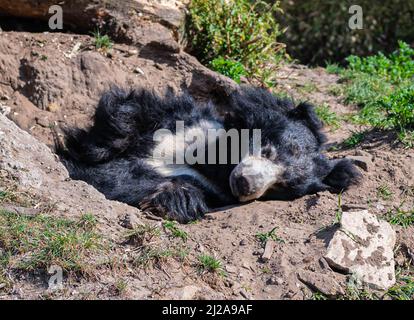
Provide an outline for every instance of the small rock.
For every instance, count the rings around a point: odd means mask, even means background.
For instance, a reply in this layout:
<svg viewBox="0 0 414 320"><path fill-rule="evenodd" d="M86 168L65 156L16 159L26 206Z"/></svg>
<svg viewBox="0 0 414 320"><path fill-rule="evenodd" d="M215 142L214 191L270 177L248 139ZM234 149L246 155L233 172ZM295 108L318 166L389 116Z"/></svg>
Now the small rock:
<svg viewBox="0 0 414 320"><path fill-rule="evenodd" d="M380 203L377 203L376 205L376 209L379 211L384 211L386 209L385 206Z"/></svg>
<svg viewBox="0 0 414 320"><path fill-rule="evenodd" d="M325 295L329 297L335 297L344 294L344 290L333 277L333 272L331 276L320 273L312 272L305 270L301 270L298 274L298 279L313 290L318 291Z"/></svg>
<svg viewBox="0 0 414 320"><path fill-rule="evenodd" d="M247 245L247 241L244 239L240 241L239 244L241 246L243 246Z"/></svg>
<svg viewBox="0 0 414 320"><path fill-rule="evenodd" d="M201 244L197 244L196 246L196 250L199 252L203 253L207 251L206 250L205 247Z"/></svg>
<svg viewBox="0 0 414 320"><path fill-rule="evenodd" d="M52 102L54 103L50 103L47 107L47 111L55 113L56 112L60 109L60 108L59 104Z"/></svg>
<svg viewBox="0 0 414 320"><path fill-rule="evenodd" d="M355 211L364 210L368 209L368 206L363 204L343 204L341 207L342 211Z"/></svg>
<svg viewBox="0 0 414 320"><path fill-rule="evenodd" d="M81 42L77 42L69 53L64 53L64 56L67 58L71 59L77 55L80 50L82 45Z"/></svg>
<svg viewBox="0 0 414 320"><path fill-rule="evenodd" d="M121 220L120 223L121 226L128 229L132 229L141 223L141 222L138 217L134 214L127 213Z"/></svg>
<svg viewBox="0 0 414 320"><path fill-rule="evenodd" d="M368 152L361 150L356 150L354 154L356 155L354 156L361 156L369 158L371 162L373 159L373 155L372 155Z"/></svg>
<svg viewBox="0 0 414 320"><path fill-rule="evenodd" d="M164 53L179 53L180 51L180 45L175 41L171 39L162 39L164 40L159 40L150 42L150 43L146 45L152 49L153 49L161 51Z"/></svg>
<svg viewBox="0 0 414 320"><path fill-rule="evenodd" d="M138 54L138 50L134 49L132 49L127 51L126 52L126 56L133 56Z"/></svg>
<svg viewBox="0 0 414 320"><path fill-rule="evenodd" d="M231 273L236 274L238 270L237 269L235 266L230 265L226 265L226 267L225 268L227 272Z"/></svg>
<svg viewBox="0 0 414 320"><path fill-rule="evenodd" d="M114 51L112 49L108 49L103 53L107 56L105 57L112 59L114 56ZM120 62L123 63L123 62L124 61Z"/></svg>
<svg viewBox="0 0 414 320"><path fill-rule="evenodd" d="M239 293L241 293L239 294L245 298L245 299L250 300L251 298L250 296L245 289L241 289Z"/></svg>
<svg viewBox="0 0 414 320"><path fill-rule="evenodd" d="M322 269L332 271L332 270L329 265L325 258L323 257L322 256L319 260L319 263Z"/></svg>
<svg viewBox="0 0 414 320"><path fill-rule="evenodd" d="M313 257L309 256L308 256L304 258L303 257L302 262L307 264L308 263L309 263L313 261Z"/></svg>
<svg viewBox="0 0 414 320"><path fill-rule="evenodd" d="M372 164L372 159L371 157L363 156L348 156L349 159L356 165L361 168L365 171L370 171Z"/></svg>
<svg viewBox="0 0 414 320"><path fill-rule="evenodd" d="M274 251L275 245L275 241L272 240L268 240L266 243L264 251L261 257L261 260L264 262L266 262L270 260L272 255Z"/></svg>
<svg viewBox="0 0 414 320"><path fill-rule="evenodd" d="M176 293L178 299L181 300L192 300L196 294L200 289L198 287L191 285L178 289Z"/></svg>
<svg viewBox="0 0 414 320"><path fill-rule="evenodd" d="M396 240L396 234L388 222L379 219L374 215L369 213L367 209L359 212L344 212L342 215L340 228L337 230L329 244L325 258L332 268L351 273L371 288L379 290L385 290L395 284L395 264L393 250Z"/></svg>
<svg viewBox="0 0 414 320"><path fill-rule="evenodd" d="M36 123L41 126L45 128L49 127L50 123L48 118L44 117L46 118L41 117L43 118L36 118Z"/></svg>
<svg viewBox="0 0 414 320"><path fill-rule="evenodd" d="M285 282L284 281L281 277L273 276L266 282L270 285L281 285Z"/></svg>
<svg viewBox="0 0 414 320"><path fill-rule="evenodd" d="M133 72L138 74L145 75L144 71L140 68L139 67L135 67L133 71Z"/></svg>
<svg viewBox="0 0 414 320"><path fill-rule="evenodd" d="M8 106L0 104L0 113L6 116L10 114L11 110L12 109Z"/></svg>
<svg viewBox="0 0 414 320"><path fill-rule="evenodd" d="M397 255L399 256L395 257L395 261L397 266L404 266L406 262L406 260L404 256L402 255Z"/></svg>
<svg viewBox="0 0 414 320"><path fill-rule="evenodd" d="M253 255L258 256L259 256L263 255L264 251L264 249L260 249L255 251L254 250Z"/></svg>

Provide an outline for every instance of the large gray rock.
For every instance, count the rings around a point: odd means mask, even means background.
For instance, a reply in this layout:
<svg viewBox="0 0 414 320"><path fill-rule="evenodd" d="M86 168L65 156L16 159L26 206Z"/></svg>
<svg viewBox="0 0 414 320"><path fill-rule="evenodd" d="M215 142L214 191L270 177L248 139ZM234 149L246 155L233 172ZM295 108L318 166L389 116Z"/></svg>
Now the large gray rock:
<svg viewBox="0 0 414 320"><path fill-rule="evenodd" d="M36 196L44 202L53 206L53 213L69 216L79 216L85 213L93 213L102 224L113 230L118 227L118 221L121 216L127 214L135 216L141 214L138 209L119 202L107 200L104 196L91 186L82 181L70 180L67 170L46 145L40 142L28 133L19 128L10 120L0 113L0 180L8 177L18 185L20 191L27 192Z"/></svg>
<svg viewBox="0 0 414 320"><path fill-rule="evenodd" d="M325 257L331 267L353 274L365 284L374 289L381 290L385 290L395 284L395 265L393 253L393 249L396 241L396 235L390 224L385 221L379 220L375 215L371 214L366 210L355 212L344 212L342 216L340 229L335 233L329 244L327 253Z"/></svg>

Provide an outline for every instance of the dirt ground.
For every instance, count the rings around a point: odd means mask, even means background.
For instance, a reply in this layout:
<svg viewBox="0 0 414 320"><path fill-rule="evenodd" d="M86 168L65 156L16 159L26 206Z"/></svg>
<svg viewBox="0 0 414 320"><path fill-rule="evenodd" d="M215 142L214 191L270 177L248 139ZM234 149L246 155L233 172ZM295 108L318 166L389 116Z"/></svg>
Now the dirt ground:
<svg viewBox="0 0 414 320"><path fill-rule="evenodd" d="M0 298L139 299L310 299L316 289L322 291L338 287L337 297L346 292L349 276L331 270L323 258L338 208L338 196L326 191L291 201L259 201L210 213L202 221L178 227L189 235L186 241L171 236L162 226L162 222L139 213L138 218L141 223L158 226L163 232L151 246L155 248L175 247L187 252L185 259L169 258L144 268L134 267L124 262L135 250L133 245L123 243L123 235L129 230L122 227L120 221L127 211L121 208L113 215L107 215L100 222L101 233L113 241L111 256L119 261L110 267L100 267L92 277L69 277L65 279L64 289L56 292L48 290L43 273L11 274L14 289L0 292ZM235 85L204 68L192 57L183 52L167 39L163 43L132 46L117 44L107 52L95 51L91 36L53 33L0 32L0 104L4 113L20 127L48 146L52 144L51 130L66 125L84 126L88 124L100 93L112 83L124 86L143 86L163 93L170 91L178 93L188 89L198 100L225 94L226 88ZM370 131L359 146L349 149L340 149L341 142L355 131L364 129L342 120L338 129L326 129L329 140L326 151L329 157L362 156L368 161L360 169L363 175L361 184L344 193L341 200L344 207L368 209L381 217L398 207L410 209L414 208L414 151L393 143L392 135ZM345 105L342 97L335 88L340 87L337 76L328 74L322 68L312 69L296 65L282 67L278 75L278 91L286 92L297 100L308 100L316 105L327 103L339 116L357 111L355 107ZM398 237L396 252L397 266L406 266L414 252L414 227L404 228L395 226ZM262 261L263 247L255 235L268 232L274 228L279 240L269 261ZM200 272L197 263L199 255L206 253L222 261L222 273ZM392 193L389 199L383 200L377 191L380 186L387 186ZM75 197L80 206L89 200L80 189ZM111 201L99 200L102 204L111 210ZM51 171L50 178L57 174ZM92 212L99 217L101 212Z"/></svg>

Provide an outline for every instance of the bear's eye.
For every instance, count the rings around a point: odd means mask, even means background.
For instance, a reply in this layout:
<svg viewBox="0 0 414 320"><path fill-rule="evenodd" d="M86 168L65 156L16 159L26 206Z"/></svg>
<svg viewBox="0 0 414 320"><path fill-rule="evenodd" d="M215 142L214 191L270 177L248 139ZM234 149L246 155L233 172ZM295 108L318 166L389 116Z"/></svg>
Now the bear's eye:
<svg viewBox="0 0 414 320"><path fill-rule="evenodd" d="M269 146L265 146L267 147L262 148L261 153L261 157L271 160L274 160L276 157L276 151L273 147Z"/></svg>

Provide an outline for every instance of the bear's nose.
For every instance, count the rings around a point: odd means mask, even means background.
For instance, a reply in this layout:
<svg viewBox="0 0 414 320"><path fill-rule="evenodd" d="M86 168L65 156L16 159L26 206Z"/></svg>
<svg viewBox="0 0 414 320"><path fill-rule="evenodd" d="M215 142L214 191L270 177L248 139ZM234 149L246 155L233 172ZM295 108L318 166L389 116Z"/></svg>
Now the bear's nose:
<svg viewBox="0 0 414 320"><path fill-rule="evenodd" d="M251 191L249 185L250 187L250 184L247 178L243 176L240 176L236 178L235 183L235 191L236 191L238 196L243 196L248 195Z"/></svg>

